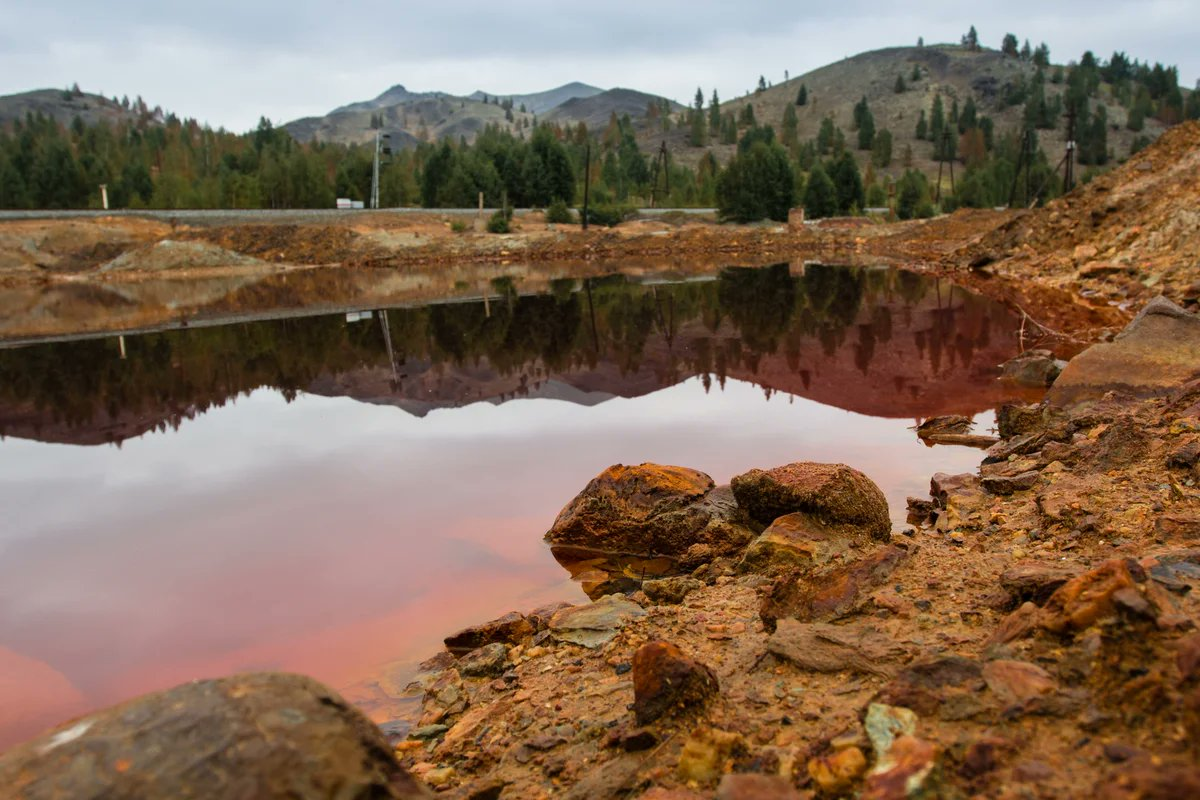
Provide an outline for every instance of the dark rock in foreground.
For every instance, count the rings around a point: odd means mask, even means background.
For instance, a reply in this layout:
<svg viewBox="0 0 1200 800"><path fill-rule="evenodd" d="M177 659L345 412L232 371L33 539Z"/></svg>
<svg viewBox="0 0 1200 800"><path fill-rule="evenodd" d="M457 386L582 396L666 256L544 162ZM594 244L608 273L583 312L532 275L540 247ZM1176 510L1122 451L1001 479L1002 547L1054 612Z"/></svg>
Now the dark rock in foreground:
<svg viewBox="0 0 1200 800"><path fill-rule="evenodd" d="M174 800L178 798L220 798L224 800L266 800L270 798L425 798L431 795L397 763L385 738L375 725L324 685L303 676L274 673L255 673L185 684L164 692L147 695L68 724L0 756L0 795L23 800L50 800L54 798L104 798L108 800Z"/></svg>
<svg viewBox="0 0 1200 800"><path fill-rule="evenodd" d="M757 521L768 525L787 513L802 512L812 514L826 524L859 526L871 537L885 541L890 536L891 526L886 499L881 490L861 472L844 465L799 462L764 471L755 469L734 478L730 484L739 506Z"/></svg>
<svg viewBox="0 0 1200 800"><path fill-rule="evenodd" d="M658 719L674 710L701 705L719 691L717 678L709 667L685 656L679 648L665 641L652 641L640 647L633 657L634 709L638 725L645 725Z"/></svg>

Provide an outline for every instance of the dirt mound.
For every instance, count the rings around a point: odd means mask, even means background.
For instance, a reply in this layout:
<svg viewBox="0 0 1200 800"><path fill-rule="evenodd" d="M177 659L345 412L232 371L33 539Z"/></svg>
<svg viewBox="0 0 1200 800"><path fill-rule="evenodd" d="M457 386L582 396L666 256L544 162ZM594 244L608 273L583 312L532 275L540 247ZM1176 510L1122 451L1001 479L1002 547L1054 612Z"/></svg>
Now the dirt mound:
<svg viewBox="0 0 1200 800"><path fill-rule="evenodd" d="M240 254L205 242L194 242L165 239L147 246L126 251L100 267L100 272L140 270L151 271L163 271L209 267L252 268L256 267L271 268L261 260Z"/></svg>
<svg viewBox="0 0 1200 800"><path fill-rule="evenodd" d="M1200 123L1190 122L1172 128L1155 143L1123 165L1040 209L1016 217L961 251L967 263L998 262L991 266L999 273L1044 278L1090 299L1123 305L1161 293L1180 303L1195 297L1194 284L1200 276L1200 208L1195 204L1200 183Z"/></svg>

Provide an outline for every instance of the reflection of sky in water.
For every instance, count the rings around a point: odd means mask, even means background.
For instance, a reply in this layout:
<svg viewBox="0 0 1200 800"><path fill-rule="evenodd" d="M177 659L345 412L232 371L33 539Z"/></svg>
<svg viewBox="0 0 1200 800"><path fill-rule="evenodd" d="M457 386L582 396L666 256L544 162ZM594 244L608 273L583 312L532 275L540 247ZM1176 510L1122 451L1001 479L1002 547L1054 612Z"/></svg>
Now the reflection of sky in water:
<svg viewBox="0 0 1200 800"><path fill-rule="evenodd" d="M0 506L6 510L0 536L0 674L6 650L40 663L22 680L0 680L0 746L27 730L39 709L53 722L71 712L185 680L239 669L268 667L308 672L336 685L348 684L384 661L425 657L456 627L556 599L583 600L540 540L557 511L608 464L652 461L696 467L723 484L740 471L801 460L844 462L862 469L885 489L895 519L901 521L906 495L926 496L931 473L974 470L980 452L961 448L925 448L905 421L869 418L777 393L769 401L757 386L735 381L706 395L698 378L646 396L587 407L545 399L432 411L423 420L385 406L303 395L288 405L276 391L260 390L165 433L148 434L116 446L80 447L9 439L0 443ZM66 677L85 697L51 710L44 699L20 701L32 681L52 679L44 665Z"/></svg>

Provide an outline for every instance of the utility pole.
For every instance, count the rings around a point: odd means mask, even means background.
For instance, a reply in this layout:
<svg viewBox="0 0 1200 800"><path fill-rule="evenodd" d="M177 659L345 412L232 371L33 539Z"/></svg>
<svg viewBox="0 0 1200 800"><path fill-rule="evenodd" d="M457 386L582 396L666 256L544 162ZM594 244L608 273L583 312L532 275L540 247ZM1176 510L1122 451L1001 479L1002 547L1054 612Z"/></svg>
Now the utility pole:
<svg viewBox="0 0 1200 800"><path fill-rule="evenodd" d="M376 130L373 164L370 209L379 209L379 192L380 178L381 156L390 156L392 151L390 145L390 135Z"/></svg>
<svg viewBox="0 0 1200 800"><path fill-rule="evenodd" d="M107 184L102 183L99 186L101 194L102 208L104 210L109 210L109 204L107 190Z"/></svg>

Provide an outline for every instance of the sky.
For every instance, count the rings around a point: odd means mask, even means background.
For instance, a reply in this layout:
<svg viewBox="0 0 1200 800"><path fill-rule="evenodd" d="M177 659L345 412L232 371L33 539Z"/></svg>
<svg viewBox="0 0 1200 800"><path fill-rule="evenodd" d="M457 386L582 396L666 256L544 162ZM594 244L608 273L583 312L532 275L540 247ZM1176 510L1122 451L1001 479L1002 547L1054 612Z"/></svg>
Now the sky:
<svg viewBox="0 0 1200 800"><path fill-rule="evenodd" d="M536 92L577 80L607 88L623 85L689 103L698 85L727 99L752 89L761 74L774 83L865 50L917 43L957 42L973 23L984 45L998 48L1005 32L1049 45L1053 62L1065 64L1089 48L1104 59L1117 49L1139 59L1179 65L1181 84L1191 88L1200 76L1200 0L1070 0L1063 2L1020 0L991 4L912 0L906 3L828 2L744 2L735 6L726 0L614 0L585 4L546 1L446 0L416 3L405 0L210 0L201 4L153 0L0 0L0 94L79 84L84 91L144 98L148 104L235 131L251 129L263 115L278 123L324 113L346 103L372 98L398 83L412 90L468 94L476 89L502 95Z"/></svg>

